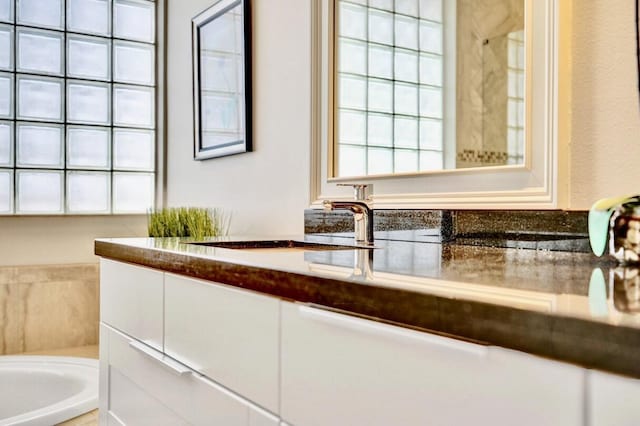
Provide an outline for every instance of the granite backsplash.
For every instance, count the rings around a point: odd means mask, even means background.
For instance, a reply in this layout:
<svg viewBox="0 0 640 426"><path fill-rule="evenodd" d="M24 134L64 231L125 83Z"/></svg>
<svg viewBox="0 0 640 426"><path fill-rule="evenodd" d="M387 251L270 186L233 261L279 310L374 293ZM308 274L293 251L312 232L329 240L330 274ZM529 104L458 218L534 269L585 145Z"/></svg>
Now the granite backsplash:
<svg viewBox="0 0 640 426"><path fill-rule="evenodd" d="M374 210L374 228L379 239L394 239L392 231L415 231L424 230L438 241L458 245L486 246L557 251L589 252L587 211L536 210ZM305 234L345 233L354 232L353 215L349 212L327 212L323 210L307 209L305 213ZM401 238L407 240L407 234L403 233ZM416 237L416 241L426 241Z"/></svg>

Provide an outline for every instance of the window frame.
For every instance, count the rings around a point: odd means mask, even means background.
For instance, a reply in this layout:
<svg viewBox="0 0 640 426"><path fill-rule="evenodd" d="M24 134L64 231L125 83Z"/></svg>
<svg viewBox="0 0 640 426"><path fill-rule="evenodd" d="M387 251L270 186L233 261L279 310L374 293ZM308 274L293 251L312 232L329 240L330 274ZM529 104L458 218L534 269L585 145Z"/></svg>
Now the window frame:
<svg viewBox="0 0 640 426"><path fill-rule="evenodd" d="M165 130L165 99L166 83L165 78L166 44L166 0L145 0L144 3L153 3L155 12L151 22L154 38L153 42L120 38L113 32L116 4L115 0L108 0L109 16L109 35L93 33L88 30L80 32L67 27L69 0L62 0L62 27L55 29L43 26L18 23L17 8L18 0L11 0L13 22L1 23L13 28L13 46L11 70L5 72L13 76L13 106L17 105L17 86L18 76L34 77L43 79L54 77L63 82L63 114L62 121L43 121L39 119L19 119L15 109L11 118L0 120L12 123L11 154L15 161L9 166L3 166L1 170L9 171L13 182L10 189L10 211L0 213L0 217L68 217L79 216L100 217L147 216L148 210L125 211L125 210L114 211L115 188L113 181L117 174L140 173L150 176L150 183L152 188L150 209L154 209L163 204L166 161L164 157L166 139ZM17 162L17 129L19 123L28 124L49 124L63 127L62 168L44 167L36 167L20 168ZM62 35L62 43L63 71L61 75L51 75L41 72L22 72L17 69L17 36L19 27L33 31L55 31ZM18 181L18 170L61 172L63 176L61 208L60 212L37 211L33 212L18 211L17 189ZM88 122L79 123L70 119L68 112L68 98L67 94L69 83L79 81L88 84L103 84L109 88L109 100L108 113L110 117L109 124L92 124ZM90 129L96 126L108 130L109 139L108 146L109 156L108 167L76 166L69 165L68 159L70 144L68 131L79 126ZM71 74L68 68L70 40L83 38L107 40L109 76L105 81L99 78L78 76ZM89 172L108 173L108 211L71 211L69 205L70 200L67 193L71 176ZM116 124L113 103L116 88L122 85L152 91L152 102L151 127L146 127ZM116 130L127 131L152 131L155 135L152 142L151 162L148 169L116 168L113 156ZM116 43L123 44L142 44L152 47L152 81L148 83L115 80Z"/></svg>

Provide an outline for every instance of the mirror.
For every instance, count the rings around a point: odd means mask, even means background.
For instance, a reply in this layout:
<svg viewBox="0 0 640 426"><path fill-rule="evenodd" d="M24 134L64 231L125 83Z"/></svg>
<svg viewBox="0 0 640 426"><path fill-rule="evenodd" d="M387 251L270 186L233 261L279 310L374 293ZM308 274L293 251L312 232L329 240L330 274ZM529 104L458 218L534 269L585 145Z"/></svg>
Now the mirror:
<svg viewBox="0 0 640 426"><path fill-rule="evenodd" d="M312 5L312 97L310 198L314 207L320 208L325 199L345 200L352 198L352 192L338 184L368 183L374 185L372 201L376 209L489 209L536 209L565 208L567 199L566 168L568 156L566 144L561 143L571 132L567 121L557 119L568 113L570 94L567 78L570 74L570 44L560 42L571 37L571 26L563 23L571 21L571 3L560 0L524 0L524 101L523 159L514 159L516 164L456 167L459 146L451 150L443 143L442 170L380 172L357 176L341 176L339 168L345 158L339 151L339 133L349 131L354 155L346 160L356 159L360 164L358 172L368 172L369 163L395 166L395 150L391 161L378 161L374 154L369 157L367 140L357 134L377 136L395 132L394 121L389 125L389 117L407 118L394 112L368 111L364 108L338 108L340 97L345 95L339 84L338 63L345 54L336 49L341 22L339 7L342 1L352 7L369 8L372 4L392 3L388 0L316 0ZM408 157L413 164L422 151L436 151L433 141L441 139L438 131L420 132L420 124L433 125L436 121L419 115L419 99L416 95L418 115L418 140L406 149L403 138L378 138L387 145L371 146L380 149L396 148L401 157ZM446 101L457 97L457 82L446 82L457 75L442 73L443 87L442 132L450 137L458 135L457 125L468 122L456 110L456 101ZM395 0L394 7L418 4L418 14L428 4L442 4L443 28L452 20L457 23L459 0ZM458 55L443 30L443 60L449 69L457 70ZM481 51L485 47L484 40L520 31L507 25L501 31L477 37ZM364 77L365 87L356 85L356 92L368 96L369 91L380 87L375 84L368 88L369 78L375 83L385 79ZM360 57L368 67L371 56L368 47L345 55L353 58ZM353 123L345 127L338 114L343 110L353 113ZM480 61L475 82L482 88L484 68L488 61ZM364 26L356 30L368 35L369 11L359 21ZM478 20L487 22L500 16L497 10L492 10ZM490 4L495 0L467 0L469 5ZM418 82L418 92L428 93L432 86ZM432 59L436 55L418 54L418 61ZM377 43L388 49L377 49L388 53L397 46ZM474 112L483 112L482 100L478 100ZM384 126L374 126L380 116L386 119ZM447 5L453 5L456 13L449 17ZM408 87L405 80L396 83L401 90ZM405 13L391 13L393 17L406 18ZM420 22L430 20L418 18L418 38L420 33ZM398 126L400 131L414 128ZM413 50L400 48L399 53ZM375 119L367 123L369 114ZM369 105L360 98L360 105ZM391 78L393 91L396 84ZM428 77L439 78L437 74Z"/></svg>
<svg viewBox="0 0 640 426"><path fill-rule="evenodd" d="M199 160L251 151L251 89L249 0L221 0L192 19L193 38L194 104L194 124L195 128L194 159Z"/></svg>
<svg viewBox="0 0 640 426"><path fill-rule="evenodd" d="M492 166L523 166L526 161L526 85L525 0L334 0L333 155L333 177L384 176Z"/></svg>

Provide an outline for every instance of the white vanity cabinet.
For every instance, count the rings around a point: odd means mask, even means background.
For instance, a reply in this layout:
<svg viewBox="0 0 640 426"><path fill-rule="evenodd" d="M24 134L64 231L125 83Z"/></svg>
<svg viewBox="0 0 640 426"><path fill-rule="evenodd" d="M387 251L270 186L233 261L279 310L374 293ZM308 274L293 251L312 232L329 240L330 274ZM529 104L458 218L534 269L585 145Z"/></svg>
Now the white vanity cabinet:
<svg viewBox="0 0 640 426"><path fill-rule="evenodd" d="M640 399L640 380L591 370L588 375L587 401L589 424L595 426L601 425L634 426L640 424L640 407L638 403Z"/></svg>
<svg viewBox="0 0 640 426"><path fill-rule="evenodd" d="M101 273L100 378L100 423L106 425L214 425L237 426L279 426L280 419L252 402L254 394L246 379L239 392L228 384L210 378L200 373L212 374L216 370L205 366L214 365L225 373L216 375L224 381L236 385L231 378L237 370L257 371L264 367L265 358L259 359L259 351L250 349L256 344L275 348L273 371L274 381L272 390L276 401L278 396L278 335L279 301L250 293L245 294L213 283L204 283L129 264L101 260ZM274 309L275 335L263 336L243 332L252 327L262 332L264 324L252 323L245 310L249 308L258 308L261 302ZM209 309L225 313L221 322L211 323L204 313ZM207 345L203 349L196 340L208 341L208 335L219 336L213 351ZM215 333L213 329L223 329L239 333L236 341L231 334ZM151 335L148 330L160 331L159 339L150 340L145 338ZM172 352L170 357L163 342L171 342ZM183 328L190 320L203 320L205 323L191 323L187 329ZM259 297L258 305L252 304L255 295ZM176 333L184 333L185 338L178 338ZM257 322L265 319L255 314ZM246 349L250 350L247 354L239 355ZM165 328L172 331L168 334L164 333ZM174 296L176 300L169 302L169 298ZM246 388L248 395L241 393ZM148 301L153 307L145 306Z"/></svg>
<svg viewBox="0 0 640 426"><path fill-rule="evenodd" d="M171 274L165 274L165 353L174 358L183 360L188 366L273 412L279 412L279 339L280 303L278 299L245 290Z"/></svg>
<svg viewBox="0 0 640 426"><path fill-rule="evenodd" d="M155 269L102 259L100 266L100 317L101 321L159 350L163 350L163 313L164 273Z"/></svg>
<svg viewBox="0 0 640 426"><path fill-rule="evenodd" d="M583 420L582 399L584 374L581 368L510 351L475 344L290 303L282 303L282 347L281 416L283 421L300 426L327 425L460 425L464 424L523 425L581 425Z"/></svg>
<svg viewBox="0 0 640 426"><path fill-rule="evenodd" d="M619 377L494 346L486 346L317 308L209 281L199 280L121 262L101 260L100 385L100 423L106 425L222 425L226 426L443 425L480 424L505 425L638 425L634 402L640 399L640 380Z"/></svg>

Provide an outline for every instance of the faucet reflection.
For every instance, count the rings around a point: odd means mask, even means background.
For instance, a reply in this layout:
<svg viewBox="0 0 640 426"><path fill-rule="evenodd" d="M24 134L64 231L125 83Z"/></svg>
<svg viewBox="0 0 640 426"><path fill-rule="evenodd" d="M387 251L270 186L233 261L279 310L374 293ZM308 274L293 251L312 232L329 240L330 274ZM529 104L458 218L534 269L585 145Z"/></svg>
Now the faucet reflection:
<svg viewBox="0 0 640 426"><path fill-rule="evenodd" d="M373 258L374 254L372 250L356 250L354 253L354 260L353 271L350 277L357 278L363 278L369 280L373 279Z"/></svg>

